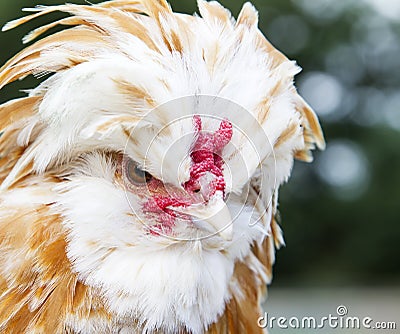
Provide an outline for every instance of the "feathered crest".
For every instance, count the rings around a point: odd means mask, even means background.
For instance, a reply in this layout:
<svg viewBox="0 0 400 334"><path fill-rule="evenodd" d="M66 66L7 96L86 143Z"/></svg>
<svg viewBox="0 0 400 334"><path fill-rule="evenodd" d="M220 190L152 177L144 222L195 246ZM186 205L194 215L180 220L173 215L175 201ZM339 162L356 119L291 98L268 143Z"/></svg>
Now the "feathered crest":
<svg viewBox="0 0 400 334"><path fill-rule="evenodd" d="M77 137L82 135L86 140L96 133L104 133L124 123L136 124L141 115L140 111L151 109L171 98L190 94L167 79L168 75L151 78L137 69L136 76L141 76L141 80L135 84L116 77L114 81L118 94L124 95L136 113L128 113L122 109L119 114L114 105L109 111L105 102L101 118L82 121L74 131L65 135L65 139L52 149L39 144L61 137L55 123L67 122L68 107L54 115L56 107L49 102L53 84L58 84L58 76L90 61L107 59L110 54L114 55L116 67L119 58L139 59L143 65L151 57L153 66L158 66L160 71L171 71L165 57L184 60L188 54L199 54L210 75L224 68L228 55L238 53L237 49L224 48L218 41L230 35L236 46L247 39L253 44L256 52L265 53L271 76L275 81L255 107L255 116L260 124L266 124L269 117L274 99L290 90L293 95L292 101L300 115L305 145L294 154L297 159L312 161L311 151L315 144L320 148L325 147L321 129L315 114L304 100L296 92L291 80L297 70L289 60L271 45L257 28L258 18L256 10L249 3L245 4L236 22L228 11L216 2L198 1L201 17L174 13L165 0L115 0L93 5L79 5L41 6L25 10L34 14L10 22L3 27L3 31L11 29L40 16L57 11L65 12L71 16L38 28L24 37L24 43L30 42L57 25L73 26L44 38L29 46L9 60L0 70L0 87L31 74L56 73L41 85L32 91L28 97L7 102L0 107L0 131L4 132L0 140L0 180L6 188L34 170L38 172L44 171L55 162L68 157L67 152L78 146ZM277 148L298 130L296 123L285 125L286 129L276 136L274 144ZM164 96L155 98L154 84L164 87ZM211 31L199 44L200 35L206 26ZM227 79L221 79L220 92L224 89ZM198 25L202 28L194 29Z"/></svg>

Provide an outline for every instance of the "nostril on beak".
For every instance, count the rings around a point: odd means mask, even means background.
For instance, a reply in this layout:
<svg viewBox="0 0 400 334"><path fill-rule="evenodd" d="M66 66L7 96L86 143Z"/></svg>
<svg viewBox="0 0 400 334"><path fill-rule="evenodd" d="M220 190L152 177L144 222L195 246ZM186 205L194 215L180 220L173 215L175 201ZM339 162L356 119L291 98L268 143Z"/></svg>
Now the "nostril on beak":
<svg viewBox="0 0 400 334"><path fill-rule="evenodd" d="M193 193L197 193L196 194L200 192L201 189L199 188L197 188L193 190Z"/></svg>

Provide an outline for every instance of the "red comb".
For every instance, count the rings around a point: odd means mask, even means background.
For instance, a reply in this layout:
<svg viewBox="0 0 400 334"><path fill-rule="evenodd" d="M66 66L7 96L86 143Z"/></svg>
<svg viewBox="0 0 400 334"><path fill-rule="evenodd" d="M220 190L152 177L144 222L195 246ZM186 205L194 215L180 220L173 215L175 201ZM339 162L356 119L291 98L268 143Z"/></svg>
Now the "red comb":
<svg viewBox="0 0 400 334"><path fill-rule="evenodd" d="M224 192L225 188L225 181L223 177L223 161L221 155L224 148L230 141L232 137L232 123L226 119L222 120L218 130L214 132L215 133L202 131L202 122L199 115L194 115L193 121L197 134L196 142L194 143L191 155L192 163L190 174L190 180L186 182L185 189L189 191L194 191L199 188L199 179L207 172L214 174L216 178L213 181L213 191L210 195L214 194L217 190Z"/></svg>

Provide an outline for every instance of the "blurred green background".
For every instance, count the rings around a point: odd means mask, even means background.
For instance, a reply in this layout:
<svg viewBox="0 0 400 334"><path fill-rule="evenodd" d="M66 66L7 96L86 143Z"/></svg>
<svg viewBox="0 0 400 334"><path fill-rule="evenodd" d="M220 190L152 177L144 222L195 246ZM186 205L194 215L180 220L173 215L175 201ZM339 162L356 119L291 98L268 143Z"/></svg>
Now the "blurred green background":
<svg viewBox="0 0 400 334"><path fill-rule="evenodd" d="M314 164L296 163L292 178L282 189L280 195L280 208L287 246L278 252L273 286L278 288L299 287L400 287L400 42L400 0L253 0L260 14L260 28L274 45L302 67L304 71L295 79L300 92L319 114L326 136L327 148L325 152L316 152ZM22 48L21 39L31 28L52 20L54 16L42 18L12 31L0 34L0 62L4 63L8 58ZM19 8L43 4L58 4L63 0L0 0L0 25L23 14ZM0 102L22 95L18 90L34 87L37 83L35 78L7 86L0 93ZM192 13L196 11L195 0L171 0L172 6L177 11ZM237 15L242 5L242 1L220 1Z"/></svg>

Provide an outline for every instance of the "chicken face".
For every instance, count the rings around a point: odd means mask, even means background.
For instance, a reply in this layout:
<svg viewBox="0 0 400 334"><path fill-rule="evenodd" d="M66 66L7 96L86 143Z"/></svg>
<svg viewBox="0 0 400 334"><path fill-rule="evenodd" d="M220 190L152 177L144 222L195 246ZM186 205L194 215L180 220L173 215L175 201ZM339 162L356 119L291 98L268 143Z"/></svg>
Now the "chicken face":
<svg viewBox="0 0 400 334"><path fill-rule="evenodd" d="M156 224L149 227L149 233L156 234L172 234L176 221L181 220L191 227L196 225L193 218L203 219L209 223L209 227L227 238L231 238L232 230L225 231L231 222L229 211L224 203L225 191L225 181L223 173L223 164L222 151L232 138L232 124L226 120L222 121L218 130L213 133L202 132L202 122L200 116L196 115L193 119L196 134L196 138L190 153L190 179L178 187L167 185L139 167L138 163L128 157L122 156L119 160L119 172L128 191L141 194L141 210L137 217L146 217L146 225L152 220Z"/></svg>
<svg viewBox="0 0 400 334"><path fill-rule="evenodd" d="M122 153L98 150L94 153L86 152L79 155L77 160L69 166L64 166L63 177L71 181L59 187L67 187L69 191L77 187L76 198L80 197L84 192L81 187L87 180L100 181L109 180L110 186L119 192L125 207L122 211L137 233L131 238L130 243L134 243L137 235L160 244L200 240L205 248L211 242L213 249L219 241L223 249L233 242L234 226L235 221L242 218L243 209L245 211L243 223L251 227L258 225L254 235L264 236L258 232L268 230L268 219L263 218L264 215L271 216L271 198L261 200L260 195L254 191L252 183L256 177L259 188L264 186L264 176L259 172L263 161L270 161L271 167L268 171L269 190L272 195L276 185L274 152L269 139L250 113L232 102L224 99L207 96L184 97L185 101L172 101L152 111L144 117L129 130L123 129L126 139ZM167 115L169 110L174 110L186 104L188 116L175 120L159 128L148 126L149 120L162 112ZM65 203L66 212L73 212L75 205L85 208L101 202L90 204L98 195L90 192L94 199L88 199L87 205ZM115 224L107 222L104 227L110 235L116 234ZM62 197L74 198L74 194L61 190ZM70 220L81 224L80 213ZM99 226L97 219L89 220L87 224ZM244 131L244 127L252 127L254 134ZM92 233L91 238L101 239ZM108 195L109 191L97 191ZM228 115L234 121L230 121L224 114ZM112 211L113 205L106 205Z"/></svg>

